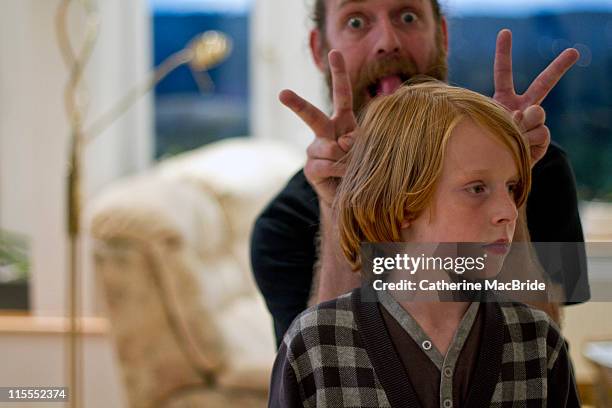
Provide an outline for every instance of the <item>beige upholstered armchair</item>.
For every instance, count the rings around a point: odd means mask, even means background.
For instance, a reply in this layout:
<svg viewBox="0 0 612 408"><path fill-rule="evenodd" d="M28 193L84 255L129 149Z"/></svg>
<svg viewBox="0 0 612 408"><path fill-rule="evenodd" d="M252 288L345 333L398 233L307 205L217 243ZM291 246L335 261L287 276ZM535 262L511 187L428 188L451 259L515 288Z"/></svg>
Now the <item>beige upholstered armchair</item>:
<svg viewBox="0 0 612 408"><path fill-rule="evenodd" d="M248 260L248 243L253 221L263 207L302 164L302 156L282 145L249 139L234 139L216 143L162 162L146 173L114 184L95 200L91 209L90 231L93 239L96 277L105 299L130 407L238 407L265 406L271 367L275 351L271 319L253 281Z"/></svg>

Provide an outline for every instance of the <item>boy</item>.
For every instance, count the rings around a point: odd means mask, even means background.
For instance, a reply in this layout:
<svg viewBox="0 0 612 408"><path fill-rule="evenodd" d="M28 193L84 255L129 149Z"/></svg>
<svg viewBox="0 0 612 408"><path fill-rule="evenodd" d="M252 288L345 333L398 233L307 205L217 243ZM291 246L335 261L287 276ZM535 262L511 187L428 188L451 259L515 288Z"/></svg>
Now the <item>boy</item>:
<svg viewBox="0 0 612 408"><path fill-rule="evenodd" d="M525 406L576 407L579 401L565 343L557 327L546 314L519 303L439 302L408 302L399 300L387 292L376 292L377 303L364 300L372 295L372 286L366 285L347 294L309 309L296 318L284 338L273 370L270 403L272 407L485 407ZM519 208L525 203L531 183L529 151L518 129L506 111L490 99L470 91L435 82L427 82L401 88L393 94L375 99L360 118L360 134L346 158L347 171L339 186L335 203L341 248L355 272L363 268L359 250L361 242L396 242L419 243L465 242L480 243L486 252L496 253L513 240Z"/></svg>

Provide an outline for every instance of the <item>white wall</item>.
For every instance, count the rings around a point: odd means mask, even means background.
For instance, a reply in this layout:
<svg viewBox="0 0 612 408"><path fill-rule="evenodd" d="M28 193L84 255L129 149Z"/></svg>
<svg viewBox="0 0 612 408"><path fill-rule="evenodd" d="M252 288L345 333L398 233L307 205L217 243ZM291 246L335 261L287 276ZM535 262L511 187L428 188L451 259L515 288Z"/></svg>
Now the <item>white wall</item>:
<svg viewBox="0 0 612 408"><path fill-rule="evenodd" d="M31 279L31 302L33 315L58 316L65 315L67 248L65 229L65 187L69 132L63 100L68 71L60 55L54 28L54 19L59 0L1 0L0 5L0 227L25 234L30 238L32 262ZM86 74L85 83L92 102L86 118L90 121L107 109L133 85L143 80L151 65L151 37L150 22L145 0L99 0L100 35ZM152 103L150 97L145 97L86 150L83 188L85 203L103 187L114 179L145 168L152 160ZM0 334L0 385L24 385L66 384L64 369L64 337L58 334L25 334L5 332ZM101 334L83 338L84 399L88 407L124 407L124 395L112 345L108 335ZM97 314L91 269L84 263L84 315ZM81 43L84 24L83 13L79 11L77 0L70 15L70 32L77 44Z"/></svg>
<svg viewBox="0 0 612 408"><path fill-rule="evenodd" d="M251 128L255 137L282 139L303 148L310 143L312 136L301 120L278 101L277 95L284 88L292 89L324 111L328 111L327 97L323 77L316 68L312 60L308 46L308 33L312 25L309 19L312 0L255 0L253 6L253 13L251 19Z"/></svg>
<svg viewBox="0 0 612 408"><path fill-rule="evenodd" d="M0 6L0 125L0 227L26 234L31 240L32 262L32 310L39 315L60 315L64 313L65 273L67 266L67 247L65 233L65 180L67 168L68 128L63 100L68 71L61 58L54 29L54 19L59 1L35 0L3 0ZM105 0L99 2L100 22L100 35L86 74L85 85L92 101L86 119L93 119L109 107L132 85L141 81L150 67L150 24L144 0L133 1ZM143 168L150 162L152 155L151 99L145 97L86 150L84 196L88 198L113 179ZM70 16L70 35L81 45L84 23L83 15L76 0ZM92 315L94 307L91 278L88 273L85 277L85 286L89 291L84 300L85 312Z"/></svg>
<svg viewBox="0 0 612 408"><path fill-rule="evenodd" d="M23 387L44 386L66 386L65 373L64 337L55 333L32 334L14 333L16 334L0 334L0 346L2 361L0 368L0 385L5 386ZM80 390L82 406L89 408L116 408L127 407L127 400L123 386L122 375L109 337L104 335L90 335L84 337L82 345L84 357L83 364L84 369ZM60 408L68 407L68 403L50 403L30 404L18 403L12 404L0 403L3 408L17 408L29 406L42 406Z"/></svg>

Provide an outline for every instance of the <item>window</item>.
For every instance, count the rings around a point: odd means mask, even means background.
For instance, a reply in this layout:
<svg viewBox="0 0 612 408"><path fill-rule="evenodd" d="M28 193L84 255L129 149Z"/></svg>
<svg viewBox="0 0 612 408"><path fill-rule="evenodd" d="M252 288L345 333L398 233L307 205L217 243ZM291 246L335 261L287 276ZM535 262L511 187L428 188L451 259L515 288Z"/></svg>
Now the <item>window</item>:
<svg viewBox="0 0 612 408"><path fill-rule="evenodd" d="M206 81L206 76L194 77L190 69L184 66L171 73L155 88L155 101L156 157L160 158L179 153L218 140L230 137L245 136L249 134L249 89L248 54L250 1L225 0L221 1L201 0L150 0L153 19L154 62L156 66L169 56L183 48L195 35L208 30L220 30L231 38L233 45L232 53L227 59L208 73L215 88L208 91L200 89L201 83Z"/></svg>

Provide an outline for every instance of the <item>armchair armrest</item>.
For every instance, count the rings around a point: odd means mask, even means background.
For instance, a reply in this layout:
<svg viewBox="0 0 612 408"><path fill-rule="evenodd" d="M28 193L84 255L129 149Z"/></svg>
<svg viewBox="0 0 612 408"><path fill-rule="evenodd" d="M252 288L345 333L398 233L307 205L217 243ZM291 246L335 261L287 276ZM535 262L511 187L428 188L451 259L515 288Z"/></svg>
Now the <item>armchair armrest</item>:
<svg viewBox="0 0 612 408"><path fill-rule="evenodd" d="M119 354L128 386L128 393L133 406L147 406L157 400L164 399L176 389L206 383L224 364L224 348L215 317L203 304L198 278L193 269L193 263L202 257L209 256L222 246L227 233L217 203L210 197L183 183L158 180L150 175L145 175L116 184L99 198L92 209L91 234L94 239L95 268L104 293Z"/></svg>

